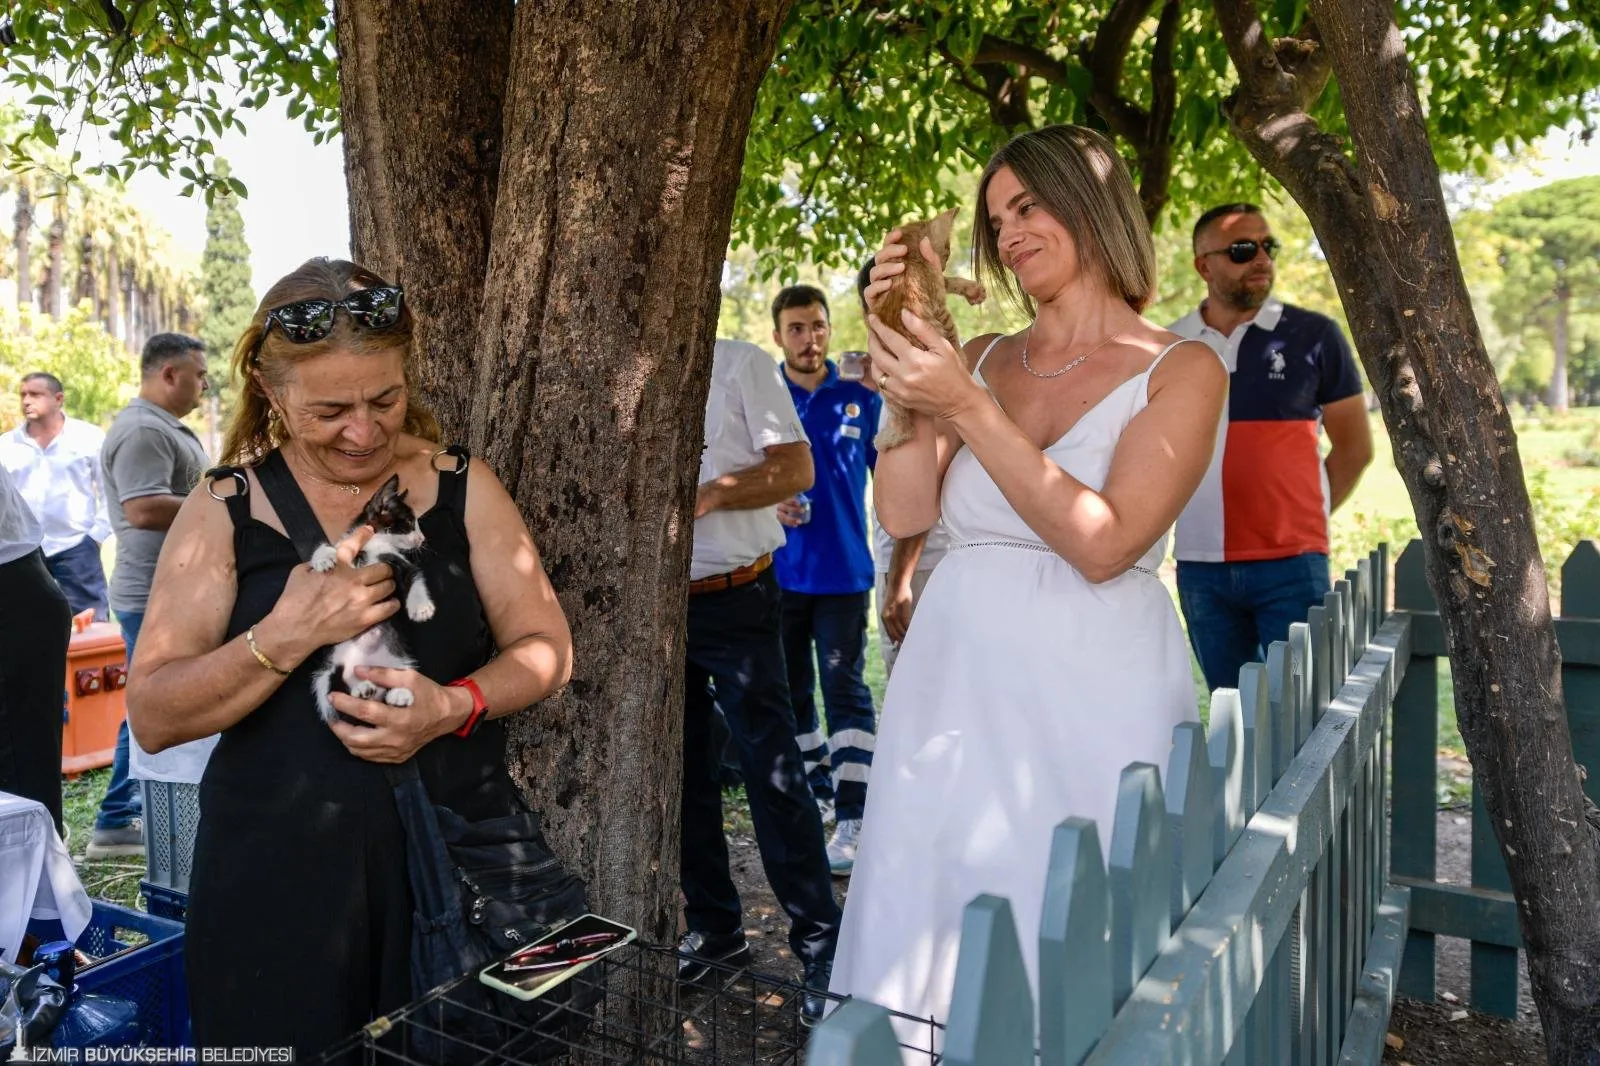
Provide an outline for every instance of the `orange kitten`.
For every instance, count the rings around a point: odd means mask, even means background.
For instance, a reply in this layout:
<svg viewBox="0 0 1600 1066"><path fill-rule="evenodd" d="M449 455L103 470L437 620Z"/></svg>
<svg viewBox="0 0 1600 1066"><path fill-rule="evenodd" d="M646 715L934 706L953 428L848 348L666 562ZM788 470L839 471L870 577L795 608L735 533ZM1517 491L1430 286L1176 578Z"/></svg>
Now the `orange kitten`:
<svg viewBox="0 0 1600 1066"><path fill-rule="evenodd" d="M900 242L908 246L905 271L893 278L889 290L878 298L874 311L887 326L914 343L920 343L903 327L901 309L907 309L935 327L959 351L960 343L953 321L946 307L946 297L952 293L962 295L972 303L981 303L986 295L982 285L970 280L942 275L922 254L922 238L927 238L941 263L948 263L951 236L956 210L951 209L930 220L902 225ZM910 439L913 431L911 413L885 396L886 414L874 443L879 451L888 450Z"/></svg>

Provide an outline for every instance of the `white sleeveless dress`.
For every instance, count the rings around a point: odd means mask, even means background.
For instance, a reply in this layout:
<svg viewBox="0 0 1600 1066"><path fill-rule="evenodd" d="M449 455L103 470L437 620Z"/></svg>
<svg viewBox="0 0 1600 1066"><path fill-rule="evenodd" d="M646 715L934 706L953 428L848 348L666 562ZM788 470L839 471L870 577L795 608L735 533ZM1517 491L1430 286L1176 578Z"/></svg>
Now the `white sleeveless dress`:
<svg viewBox="0 0 1600 1066"><path fill-rule="evenodd" d="M1120 771L1136 759L1166 767L1173 726L1197 719L1189 650L1170 596L1153 572L1166 552L1167 534L1129 572L1096 586L1046 546L1018 515L969 449L955 454L943 482L942 515L952 546L927 583L886 692L859 848L846 903L830 989L918 1017L947 1020L963 908L979 892L1010 899L1031 981L1037 994L1037 936L1053 828L1071 814L1096 820L1103 852L1108 847ZM1148 401L1148 377L1171 346L1143 373L1119 385L1045 452L1061 468L1094 490L1102 489L1121 432ZM899 1035L905 1043L927 1042L928 1027L904 1026Z"/></svg>

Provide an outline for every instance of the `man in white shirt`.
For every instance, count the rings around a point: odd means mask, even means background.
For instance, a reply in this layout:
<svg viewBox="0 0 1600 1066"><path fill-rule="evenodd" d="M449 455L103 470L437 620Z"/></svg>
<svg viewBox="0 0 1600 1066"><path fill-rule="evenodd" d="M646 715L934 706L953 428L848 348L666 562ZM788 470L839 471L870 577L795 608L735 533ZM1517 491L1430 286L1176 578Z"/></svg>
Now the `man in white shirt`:
<svg viewBox="0 0 1600 1066"><path fill-rule="evenodd" d="M686 644L681 869L688 931L680 943L679 980L698 981L710 972L708 961L742 967L751 957L744 935L740 900L729 871L712 719L720 705L737 749L762 862L772 889L792 921L788 942L804 968L803 1019L812 1024L822 1015L841 914L833 895L821 821L796 740L781 635L781 593L772 569L772 552L786 541L775 505L812 486L813 469L809 446L794 405L772 358L755 345L733 341L716 342L695 511Z"/></svg>
<svg viewBox="0 0 1600 1066"><path fill-rule="evenodd" d="M20 389L23 424L0 438L0 463L12 476L18 490L41 524L44 562L65 595L73 614L93 608L97 622L108 619L107 583L99 548L111 533L100 456L105 434L94 425L64 414L64 385L53 375L37 371L22 378Z"/></svg>
<svg viewBox="0 0 1600 1066"><path fill-rule="evenodd" d="M48 809L59 832L62 827L61 759L62 745L62 682L66 670L70 632L70 615L65 597L47 570L39 547L43 536L40 524L4 467L0 465L0 790L38 801Z"/></svg>

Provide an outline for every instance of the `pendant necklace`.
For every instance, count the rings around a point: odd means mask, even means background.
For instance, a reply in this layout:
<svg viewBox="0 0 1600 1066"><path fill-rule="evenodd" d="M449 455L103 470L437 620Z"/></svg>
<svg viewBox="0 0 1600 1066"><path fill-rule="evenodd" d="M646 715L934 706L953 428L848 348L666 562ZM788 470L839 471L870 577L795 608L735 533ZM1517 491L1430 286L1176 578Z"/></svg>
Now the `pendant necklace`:
<svg viewBox="0 0 1600 1066"><path fill-rule="evenodd" d="M1047 373L1042 373L1033 369L1028 360L1028 353L1033 325L1030 325L1021 356L1021 364L1024 370L1035 378L1046 380L1060 377L1080 365L1096 352L1108 344L1120 334L1114 333L1108 335L1087 351L1055 370Z"/></svg>

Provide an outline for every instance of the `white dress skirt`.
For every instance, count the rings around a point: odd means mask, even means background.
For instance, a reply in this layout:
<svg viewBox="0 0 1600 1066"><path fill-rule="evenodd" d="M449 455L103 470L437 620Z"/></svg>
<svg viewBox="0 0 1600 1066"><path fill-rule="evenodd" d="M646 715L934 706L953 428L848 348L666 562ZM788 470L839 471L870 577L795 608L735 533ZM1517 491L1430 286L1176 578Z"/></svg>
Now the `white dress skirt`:
<svg viewBox="0 0 1600 1066"><path fill-rule="evenodd" d="M1009 898L1031 982L1037 995L1037 937L1053 829L1072 815L1095 819L1103 849L1108 848L1120 773L1129 762L1145 761L1165 769L1174 725L1197 719L1189 650L1170 595L1154 573L1166 550L1165 536L1128 573L1093 585L1028 529L970 450L963 449L952 459L943 487L942 517L951 534L951 549L931 576L898 659L884 703L858 853L847 898L830 989L916 1017L948 1020L963 907L981 892ZM1045 452L1063 469L1095 490L1103 486L1119 436L1146 403L1150 370L1120 385ZM901 1025L901 1042L925 1046L930 1027Z"/></svg>

